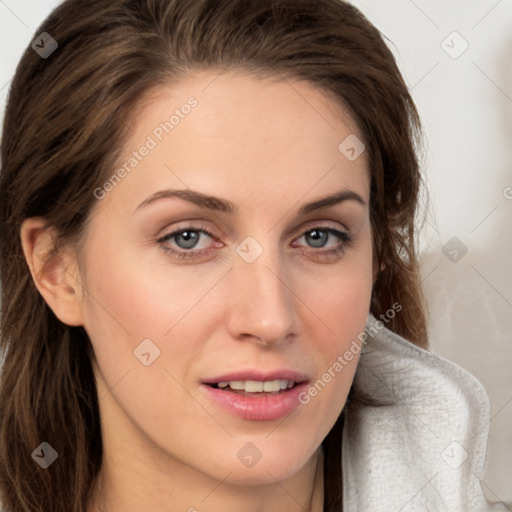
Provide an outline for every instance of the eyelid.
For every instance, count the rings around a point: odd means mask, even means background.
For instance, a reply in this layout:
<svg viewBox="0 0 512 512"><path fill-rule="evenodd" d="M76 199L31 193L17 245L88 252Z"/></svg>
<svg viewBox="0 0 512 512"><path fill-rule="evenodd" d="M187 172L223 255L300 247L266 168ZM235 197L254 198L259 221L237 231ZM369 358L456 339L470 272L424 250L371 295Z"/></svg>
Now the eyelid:
<svg viewBox="0 0 512 512"><path fill-rule="evenodd" d="M156 235L155 239L158 241L163 238L167 238L171 235L184 231L190 230L197 231L203 231L213 238L222 238L225 236L224 232L214 225L214 229L211 228L211 222L206 223L205 221L198 219L188 219L183 221L178 221L177 223L173 223L160 230L160 234ZM220 234L215 234L215 231L219 231Z"/></svg>
<svg viewBox="0 0 512 512"><path fill-rule="evenodd" d="M333 227L333 229L341 229L348 232L350 231L348 227L341 222L340 221L315 219L316 220L311 220L306 222L301 228L303 231L307 231L309 229L317 227ZM327 225L325 224L330 223Z"/></svg>

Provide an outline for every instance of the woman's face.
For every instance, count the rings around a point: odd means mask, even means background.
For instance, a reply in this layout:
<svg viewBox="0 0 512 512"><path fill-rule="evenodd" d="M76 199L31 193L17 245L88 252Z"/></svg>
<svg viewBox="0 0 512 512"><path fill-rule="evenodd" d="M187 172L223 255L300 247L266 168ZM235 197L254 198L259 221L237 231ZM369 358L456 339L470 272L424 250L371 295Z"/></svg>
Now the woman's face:
<svg viewBox="0 0 512 512"><path fill-rule="evenodd" d="M83 324L93 344L106 456L129 465L129 453L137 453L137 465L194 472L237 483L262 483L289 478L309 461L343 409L358 361L358 335L365 327L372 287L372 238L369 219L369 181L366 154L362 152L355 125L337 104L305 81L270 82L234 72L220 74L202 71L171 87L161 88L148 97L130 125L131 135L110 181L94 194L99 197L80 252Z"/></svg>

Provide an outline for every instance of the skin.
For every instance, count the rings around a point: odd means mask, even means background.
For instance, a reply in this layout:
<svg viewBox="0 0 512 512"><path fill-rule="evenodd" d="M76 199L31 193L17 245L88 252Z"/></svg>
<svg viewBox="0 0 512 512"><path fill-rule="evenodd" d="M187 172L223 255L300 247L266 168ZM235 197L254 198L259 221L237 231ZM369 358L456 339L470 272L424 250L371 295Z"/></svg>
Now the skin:
<svg viewBox="0 0 512 512"><path fill-rule="evenodd" d="M284 420L252 421L234 416L209 399L199 387L202 379L241 369L272 370L285 367L303 372L315 383L350 346L364 328L369 309L372 284L372 237L369 219L369 182L366 154L350 162L337 147L351 133L359 133L346 111L307 81L268 81L240 72L199 71L176 84L153 91L134 114L130 138L124 146L123 162L170 113L194 96L199 104L123 179L96 204L78 251L70 248L47 260L56 234L41 231L42 219L27 219L22 228L23 247L37 287L57 316L65 323L84 326L92 342L103 432L104 462L96 490L98 499L89 510L246 512L322 510L321 444L344 406L358 361L358 354L306 405L301 405ZM160 199L138 209L139 205L158 190L187 188L231 201L238 207L237 213L214 212L178 198ZM358 193L366 204L351 200L300 217L296 212L304 204L344 189ZM197 246L186 250L180 237L158 242L163 236L182 229L208 229L214 236L200 235ZM249 264L234 250L249 235L264 249L255 261ZM151 339L161 355L146 367L133 354L143 339ZM350 244L325 233L323 246L310 237L312 229L331 228L350 233ZM236 455L249 441L261 452L261 459L248 469ZM204 254L181 260L163 247L186 251Z"/></svg>

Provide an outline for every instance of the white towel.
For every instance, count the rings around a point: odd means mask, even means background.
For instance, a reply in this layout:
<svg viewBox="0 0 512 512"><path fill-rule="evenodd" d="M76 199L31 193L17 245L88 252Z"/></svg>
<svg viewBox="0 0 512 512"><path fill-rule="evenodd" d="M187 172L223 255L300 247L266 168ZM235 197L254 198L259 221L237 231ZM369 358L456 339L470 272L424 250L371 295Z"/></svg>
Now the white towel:
<svg viewBox="0 0 512 512"><path fill-rule="evenodd" d="M355 401L347 404L342 446L344 512L499 512L512 510L504 504L489 504L485 498L479 481L485 462L490 416L490 401L482 385L474 376L452 362L418 347L392 332L370 314L367 324L367 331L379 331L364 344L354 382L354 391L368 395L384 405L378 407Z"/></svg>

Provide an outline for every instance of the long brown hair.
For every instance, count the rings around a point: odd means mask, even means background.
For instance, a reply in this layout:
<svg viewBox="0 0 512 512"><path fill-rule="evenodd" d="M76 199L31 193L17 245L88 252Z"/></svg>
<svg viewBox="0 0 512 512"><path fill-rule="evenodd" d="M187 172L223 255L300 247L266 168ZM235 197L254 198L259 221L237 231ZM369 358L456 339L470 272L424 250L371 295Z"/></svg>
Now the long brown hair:
<svg viewBox="0 0 512 512"><path fill-rule="evenodd" d="M60 245L79 240L96 200L93 191L109 178L129 129L128 121L137 103L148 90L178 80L193 69L228 68L306 80L323 89L348 109L361 131L368 154L371 179L371 218L378 275L373 290L371 312L378 317L398 302L403 309L388 321L388 327L419 345L426 347L426 327L415 247L415 221L420 180L417 152L420 127L417 112L392 55L379 31L352 5L338 0L67 0L45 20L36 33L47 32L59 43L55 52L43 59L30 46L24 53L12 82L5 114L1 152L0 198L2 311L0 347L3 359L0 389L0 493L6 511L85 512L103 456L97 393L91 364L92 346L83 328L67 326L58 320L39 294L33 282L21 247L20 226L26 218L40 216L60 234ZM342 416L325 440L325 510L341 510L341 450ZM59 461L44 471L31 459L32 451L45 440L59 453Z"/></svg>

